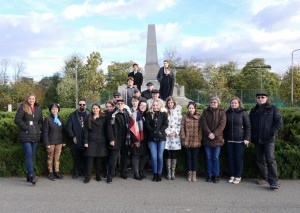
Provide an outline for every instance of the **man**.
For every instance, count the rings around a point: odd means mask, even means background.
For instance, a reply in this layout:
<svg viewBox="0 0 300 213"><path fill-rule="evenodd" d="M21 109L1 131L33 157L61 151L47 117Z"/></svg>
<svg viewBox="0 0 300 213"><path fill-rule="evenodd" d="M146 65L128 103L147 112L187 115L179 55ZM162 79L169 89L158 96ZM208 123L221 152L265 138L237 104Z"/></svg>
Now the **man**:
<svg viewBox="0 0 300 213"><path fill-rule="evenodd" d="M147 86L147 90L144 90L141 94L141 96L147 99L147 100L152 98L151 92L153 89L153 83L151 82L149 82L145 85Z"/></svg>
<svg viewBox="0 0 300 213"><path fill-rule="evenodd" d="M136 86L141 92L141 86L143 83L143 77L142 73L139 72L139 69L138 64L134 63L133 66L133 71L128 74L128 77L133 77L134 79L134 86Z"/></svg>
<svg viewBox="0 0 300 213"><path fill-rule="evenodd" d="M153 89L151 92L152 98L147 100L147 104L149 107L150 108L151 108L154 101L154 100L158 100L160 102L162 109L161 107L161 111L163 108L165 111L165 102L161 99L159 97L160 95L158 90L157 89Z"/></svg>
<svg viewBox="0 0 300 213"><path fill-rule="evenodd" d="M107 182L110 183L112 182L112 178L114 175L115 169L117 162L118 156L120 151L121 156L120 157L120 167L121 172L120 175L123 179L127 179L127 166L128 154L128 150L130 143L129 122L129 118L130 118L129 114L125 108L124 100L120 98L117 101L117 107L110 117L110 123L112 127L113 135L113 139L109 146L110 151L108 163L108 169Z"/></svg>
<svg viewBox="0 0 300 213"><path fill-rule="evenodd" d="M131 104L132 98L134 95L134 88L135 90L134 83L134 78L132 77L128 77L127 82L127 86L121 93L122 97L124 100L126 105L129 106L130 109L132 106Z"/></svg>
<svg viewBox="0 0 300 213"><path fill-rule="evenodd" d="M277 170L277 165L274 152L275 146L275 136L276 132L280 129L283 123L282 118L277 108L268 102L268 96L266 92L261 92L256 94L257 102L256 107L252 108L250 113L251 129L251 140L255 145L255 149L257 161L258 168L262 179L258 180L258 184L262 185L263 184L269 183L271 189L279 189Z"/></svg>
<svg viewBox="0 0 300 213"><path fill-rule="evenodd" d="M134 90L134 97L137 97L139 101L144 100L142 101L147 101L147 99L141 96L141 95L140 91L136 88Z"/></svg>
<svg viewBox="0 0 300 213"><path fill-rule="evenodd" d="M114 108L117 108L117 100L122 99L122 97L120 93L116 91L116 92L113 93L113 99L112 100L115 106ZM130 107L126 105L124 105L124 107L129 113L130 111Z"/></svg>
<svg viewBox="0 0 300 213"><path fill-rule="evenodd" d="M72 139L72 149L73 165L72 178L75 179L83 173L85 173L85 162L84 151L83 140L84 126L84 122L85 118L91 113L86 109L86 99L80 99L78 102L78 109L71 113L69 116L67 123L66 129L70 138Z"/></svg>
<svg viewBox="0 0 300 213"><path fill-rule="evenodd" d="M159 83L161 83L161 81L165 72L166 68L170 67L169 66L169 62L166 60L164 60L164 66L159 69L158 73L156 78ZM173 78L175 78L174 73L174 71L170 69L170 76Z"/></svg>

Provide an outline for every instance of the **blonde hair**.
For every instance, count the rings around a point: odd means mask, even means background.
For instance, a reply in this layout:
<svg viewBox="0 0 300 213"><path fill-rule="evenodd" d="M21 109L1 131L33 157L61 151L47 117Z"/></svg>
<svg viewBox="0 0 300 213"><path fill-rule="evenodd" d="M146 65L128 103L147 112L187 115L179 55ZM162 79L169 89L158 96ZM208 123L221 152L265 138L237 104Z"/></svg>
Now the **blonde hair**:
<svg viewBox="0 0 300 213"><path fill-rule="evenodd" d="M32 114L32 110L30 105L28 101L28 98L32 96L34 96L36 100L36 95L33 93L28 93L23 104L23 108L24 112L31 115ZM36 101L35 102L36 104Z"/></svg>

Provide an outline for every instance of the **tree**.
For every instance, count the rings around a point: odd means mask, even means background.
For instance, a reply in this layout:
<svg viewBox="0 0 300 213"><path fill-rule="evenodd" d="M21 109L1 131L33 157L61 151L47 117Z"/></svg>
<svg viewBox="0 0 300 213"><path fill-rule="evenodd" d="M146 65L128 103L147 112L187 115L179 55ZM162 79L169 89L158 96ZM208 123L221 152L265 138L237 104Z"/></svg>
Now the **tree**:
<svg viewBox="0 0 300 213"><path fill-rule="evenodd" d="M16 81L23 75L25 71L25 67L26 67L24 62L22 61L18 61L14 63L14 74L13 78L15 82Z"/></svg>
<svg viewBox="0 0 300 213"><path fill-rule="evenodd" d="M182 69L177 69L176 72L176 82L180 85L184 86L187 91L194 89L198 90L203 89L207 87L207 84L202 74L201 69L191 65L186 65L181 68Z"/></svg>
<svg viewBox="0 0 300 213"><path fill-rule="evenodd" d="M6 111L7 109L8 104L12 104L13 102L13 101L11 97L11 89L9 85L5 84L0 84L0 110L2 111Z"/></svg>
<svg viewBox="0 0 300 213"><path fill-rule="evenodd" d="M0 84L6 84L8 81L8 68L10 64L10 63L9 59L2 59L0 63Z"/></svg>
<svg viewBox="0 0 300 213"><path fill-rule="evenodd" d="M279 89L279 93L281 100L282 100L286 103L291 103L291 78L292 80L291 66L285 73L283 76ZM294 66L293 69L293 73L294 83L293 81L294 87L294 94L293 92L294 100L294 104L296 105L300 103L300 67L298 66Z"/></svg>
<svg viewBox="0 0 300 213"><path fill-rule="evenodd" d="M58 95L57 91L57 87L59 83L61 80L59 73L55 73L53 76L49 77L45 77L41 80L38 83L38 87L41 88L42 88L44 99L44 106L48 106L53 103L59 103Z"/></svg>

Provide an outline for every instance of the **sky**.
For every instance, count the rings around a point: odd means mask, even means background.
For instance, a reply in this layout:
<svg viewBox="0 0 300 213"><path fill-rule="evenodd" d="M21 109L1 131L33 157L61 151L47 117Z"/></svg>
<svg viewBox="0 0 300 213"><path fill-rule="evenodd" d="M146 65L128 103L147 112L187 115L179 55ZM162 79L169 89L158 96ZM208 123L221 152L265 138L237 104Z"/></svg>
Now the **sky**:
<svg viewBox="0 0 300 213"><path fill-rule="evenodd" d="M100 52L103 60L102 69L107 71L107 66L113 62L126 62L131 60L139 64L143 68L145 64L146 56L147 30L149 24L155 24L157 41L159 65L163 62L164 52L168 49L174 49L182 59L223 64L233 61L241 68L254 58L265 58L267 64L272 65L272 71L282 75L291 65L292 51L300 48L300 0L163 0L62 0L58 1L48 0L0 0L0 60L7 58L10 62L9 76L13 75L14 64L21 61L25 64L25 76L33 78L37 80L61 71L65 60L74 54L79 54L84 58L94 51ZM298 65L300 61L300 51L295 51L294 56L294 64Z"/></svg>

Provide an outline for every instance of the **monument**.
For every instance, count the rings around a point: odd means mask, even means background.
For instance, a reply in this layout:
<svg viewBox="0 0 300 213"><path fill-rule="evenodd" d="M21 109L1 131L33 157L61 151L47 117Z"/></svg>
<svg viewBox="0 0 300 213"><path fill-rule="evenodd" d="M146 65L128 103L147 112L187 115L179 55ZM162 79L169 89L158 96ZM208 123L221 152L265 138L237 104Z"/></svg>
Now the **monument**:
<svg viewBox="0 0 300 213"><path fill-rule="evenodd" d="M144 69L144 79L143 84L145 85L150 81L154 84L154 88L159 89L159 83L156 78L158 72L160 67L158 63L157 49L156 34L155 25L153 24L148 24L147 42L146 59L146 63ZM190 100L185 97L184 90L184 86L181 86L177 84L175 84L173 92L173 95L180 106L186 106ZM146 89L145 86L142 90ZM176 75L176 70L174 70L174 71Z"/></svg>

